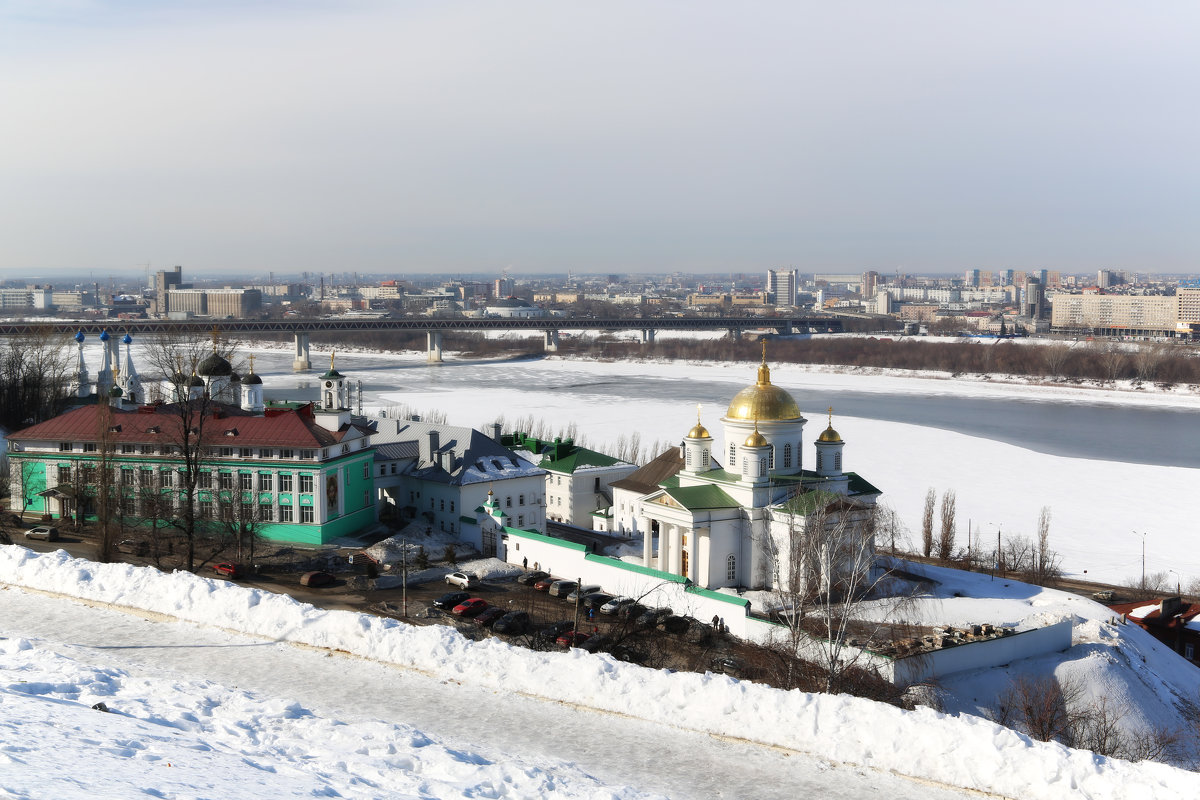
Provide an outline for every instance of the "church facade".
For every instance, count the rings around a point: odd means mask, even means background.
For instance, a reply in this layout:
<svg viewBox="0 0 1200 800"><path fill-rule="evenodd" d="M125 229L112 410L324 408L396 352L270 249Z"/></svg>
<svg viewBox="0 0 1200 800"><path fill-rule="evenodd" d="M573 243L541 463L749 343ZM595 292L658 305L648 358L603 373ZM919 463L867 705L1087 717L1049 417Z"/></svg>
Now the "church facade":
<svg viewBox="0 0 1200 800"><path fill-rule="evenodd" d="M685 578L704 588L740 587L829 592L848 578L859 580L874 558L873 516L879 490L857 474L843 469L845 443L831 424L814 441L813 468L804 468L804 418L792 395L772 383L764 352L755 383L736 394L720 421L723 441L720 445L699 418L678 446L614 485L613 533L642 539L642 565Z"/></svg>

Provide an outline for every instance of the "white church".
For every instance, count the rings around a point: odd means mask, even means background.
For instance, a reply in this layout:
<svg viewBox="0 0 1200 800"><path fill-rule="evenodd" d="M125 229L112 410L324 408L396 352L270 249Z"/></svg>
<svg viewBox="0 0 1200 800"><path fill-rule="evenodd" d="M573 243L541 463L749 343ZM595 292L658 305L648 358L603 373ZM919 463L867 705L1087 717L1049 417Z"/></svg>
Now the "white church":
<svg viewBox="0 0 1200 800"><path fill-rule="evenodd" d="M873 512L880 490L843 466L845 442L830 424L815 440L815 469L804 469L803 438L806 421L792 395L772 383L764 351L756 382L734 395L722 420L723 448L715 449L716 440L698 418L678 448L673 448L622 480L613 483L613 512L610 532L642 540L643 565L687 578L695 585L709 589L734 587L829 591L846 576L838 571L867 569L874 555Z"/></svg>

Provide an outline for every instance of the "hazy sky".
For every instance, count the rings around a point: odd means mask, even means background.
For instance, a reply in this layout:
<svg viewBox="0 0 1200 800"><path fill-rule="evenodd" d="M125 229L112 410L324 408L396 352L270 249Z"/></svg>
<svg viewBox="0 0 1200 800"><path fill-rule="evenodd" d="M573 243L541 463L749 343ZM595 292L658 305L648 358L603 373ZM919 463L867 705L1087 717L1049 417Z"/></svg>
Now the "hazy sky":
<svg viewBox="0 0 1200 800"><path fill-rule="evenodd" d="M184 265L185 274L313 270L408 271L757 271L786 265L809 271L957 271L968 267L1200 271L1200 6L1192 2L1138 2L689 1L404 2L119 2L0 1L0 275Z"/></svg>

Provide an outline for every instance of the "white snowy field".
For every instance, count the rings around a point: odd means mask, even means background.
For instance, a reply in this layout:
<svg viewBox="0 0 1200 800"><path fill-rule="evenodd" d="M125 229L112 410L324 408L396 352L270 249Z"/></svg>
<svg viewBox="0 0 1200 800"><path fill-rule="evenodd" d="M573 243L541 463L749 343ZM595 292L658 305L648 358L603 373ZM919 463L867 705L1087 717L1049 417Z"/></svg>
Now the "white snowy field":
<svg viewBox="0 0 1200 800"><path fill-rule="evenodd" d="M149 568L100 564L8 546L0 548L0 711L0 791L19 798L153 797L622 797L787 796L860 797L868 790L899 798L965 797L950 787L1016 798L1187 798L1200 793L1200 776L1159 764L1123 762L1032 740L979 718L899 709L861 699L786 692L722 676L665 673L582 653L534 653L492 639L471 643L448 627L420 627L349 612L319 610L282 596L185 573L163 574ZM1053 611L1065 601L1052 595L1021 599L1014 590L994 614L1024 614L1032 604ZM1125 631L1113 631L1133 656L1157 662L1162 655ZM452 742L425 732L424 724L448 725L464 737ZM964 576L957 591L977 591L981 576ZM87 607L41 594L46 591L87 600ZM1102 615L1101 607L1078 606L1075 611ZM573 764L547 754L568 752ZM105 701L109 715L89 709Z"/></svg>

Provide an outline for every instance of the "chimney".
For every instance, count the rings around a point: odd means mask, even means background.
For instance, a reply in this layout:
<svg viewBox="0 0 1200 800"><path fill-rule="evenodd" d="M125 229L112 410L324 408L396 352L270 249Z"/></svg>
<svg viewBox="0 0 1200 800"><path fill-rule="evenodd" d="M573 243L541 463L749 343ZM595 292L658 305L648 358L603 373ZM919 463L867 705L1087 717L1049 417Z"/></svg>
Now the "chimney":
<svg viewBox="0 0 1200 800"><path fill-rule="evenodd" d="M439 432L436 430L430 430L419 441L420 457L421 463L428 463L434 461L439 445Z"/></svg>
<svg viewBox="0 0 1200 800"><path fill-rule="evenodd" d="M492 438L494 442L499 443L501 442L502 430L502 423L496 422L492 424Z"/></svg>

